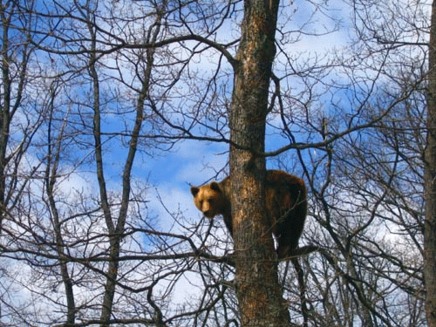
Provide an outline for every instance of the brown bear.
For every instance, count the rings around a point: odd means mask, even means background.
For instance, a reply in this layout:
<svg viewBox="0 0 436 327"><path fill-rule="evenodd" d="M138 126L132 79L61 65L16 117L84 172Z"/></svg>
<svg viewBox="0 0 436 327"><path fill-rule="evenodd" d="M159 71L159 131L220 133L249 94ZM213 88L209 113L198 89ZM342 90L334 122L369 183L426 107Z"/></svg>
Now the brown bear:
<svg viewBox="0 0 436 327"><path fill-rule="evenodd" d="M275 237L278 243L277 252L279 258L284 258L292 254L292 251L297 248L299 239L301 235L306 217L307 211L307 193L304 181L300 178L282 171L276 170L267 170L265 185L266 195L266 208L270 218L271 230ZM194 197L194 202L197 208L208 218L212 218L218 215L222 215L227 228L233 237L230 195L230 178L228 177L220 182L215 182L199 187L191 187L191 192Z"/></svg>

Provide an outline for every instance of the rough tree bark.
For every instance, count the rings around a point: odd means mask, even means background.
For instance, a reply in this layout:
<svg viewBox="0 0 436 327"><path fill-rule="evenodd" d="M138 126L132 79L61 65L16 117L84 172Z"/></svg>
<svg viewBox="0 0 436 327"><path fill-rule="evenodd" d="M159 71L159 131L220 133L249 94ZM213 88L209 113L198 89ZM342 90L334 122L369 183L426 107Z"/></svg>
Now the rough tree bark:
<svg viewBox="0 0 436 327"><path fill-rule="evenodd" d="M425 223L424 248L425 249L424 260L424 274L426 289L426 314L429 327L436 327L436 0L432 3L431 28L430 33L429 56L428 96L427 103L428 107L427 124L428 129L426 153L425 154L425 197L426 203L425 214L426 218Z"/></svg>
<svg viewBox="0 0 436 327"><path fill-rule="evenodd" d="M241 29L242 33L235 66L235 79L230 116L231 141L230 158L230 172L232 179L232 207L235 253L236 275L236 289L241 317L242 326L285 326L289 324L289 315L282 297L282 292L277 275L277 264L270 227L267 223L267 218L264 205L265 158L261 155L264 151L266 117L268 110L268 91L270 80L272 63L275 55L275 46L274 42L279 0L245 0L244 5L244 17Z"/></svg>

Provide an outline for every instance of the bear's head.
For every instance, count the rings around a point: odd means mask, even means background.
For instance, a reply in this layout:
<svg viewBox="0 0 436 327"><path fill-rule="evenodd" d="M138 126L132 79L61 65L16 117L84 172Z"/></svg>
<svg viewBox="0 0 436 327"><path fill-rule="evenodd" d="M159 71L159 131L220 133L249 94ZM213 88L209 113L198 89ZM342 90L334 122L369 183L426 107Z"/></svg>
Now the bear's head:
<svg viewBox="0 0 436 327"><path fill-rule="evenodd" d="M194 202L196 206L206 217L211 219L216 216L221 214L225 214L228 210L228 201L223 191L220 186L220 184L216 182L209 183L211 184L198 187L191 186L191 192L194 197Z"/></svg>

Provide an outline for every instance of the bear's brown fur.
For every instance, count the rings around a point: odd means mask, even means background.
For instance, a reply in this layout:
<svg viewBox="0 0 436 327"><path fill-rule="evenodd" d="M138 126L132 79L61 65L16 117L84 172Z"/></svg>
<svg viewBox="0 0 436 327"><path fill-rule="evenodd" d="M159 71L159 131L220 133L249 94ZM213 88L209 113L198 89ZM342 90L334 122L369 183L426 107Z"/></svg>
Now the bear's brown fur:
<svg viewBox="0 0 436 327"><path fill-rule="evenodd" d="M304 181L300 178L282 171L276 170L267 170L265 185L266 193L266 208L270 218L271 230L275 237L278 243L277 252L279 258L283 258L292 254L292 252L298 245L298 241L302 232L307 212L307 193ZM230 180L228 176L221 182L215 182L199 187L191 187L191 192L194 197L194 202L197 208L208 218L212 218L218 215L222 215L225 223L231 235L233 236L230 195Z"/></svg>

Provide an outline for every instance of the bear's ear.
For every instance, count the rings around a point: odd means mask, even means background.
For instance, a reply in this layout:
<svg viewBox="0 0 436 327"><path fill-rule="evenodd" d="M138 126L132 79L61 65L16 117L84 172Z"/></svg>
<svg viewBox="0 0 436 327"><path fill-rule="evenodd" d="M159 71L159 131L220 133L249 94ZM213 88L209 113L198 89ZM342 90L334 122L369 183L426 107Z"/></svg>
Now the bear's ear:
<svg viewBox="0 0 436 327"><path fill-rule="evenodd" d="M198 194L199 190L199 187L197 187L191 186L190 191L191 189L191 192L194 197Z"/></svg>
<svg viewBox="0 0 436 327"><path fill-rule="evenodd" d="M215 191L220 192L222 191L220 186L219 183L215 182L213 182L210 184L210 188Z"/></svg>

